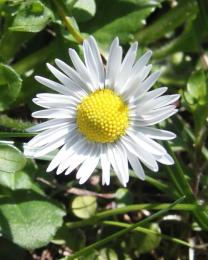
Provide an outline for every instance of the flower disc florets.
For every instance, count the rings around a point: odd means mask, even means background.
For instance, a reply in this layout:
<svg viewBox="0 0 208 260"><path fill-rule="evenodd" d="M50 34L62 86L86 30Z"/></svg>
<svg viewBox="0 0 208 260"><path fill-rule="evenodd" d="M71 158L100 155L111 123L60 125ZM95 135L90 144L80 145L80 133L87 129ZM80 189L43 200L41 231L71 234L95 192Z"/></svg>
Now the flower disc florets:
<svg viewBox="0 0 208 260"><path fill-rule="evenodd" d="M78 106L77 111L77 124L80 132L89 140L96 142L105 143L112 142L116 141L119 137L123 135L128 125L128 108L124 101L110 89L104 89L102 90L98 90L86 97L84 99Z"/></svg>

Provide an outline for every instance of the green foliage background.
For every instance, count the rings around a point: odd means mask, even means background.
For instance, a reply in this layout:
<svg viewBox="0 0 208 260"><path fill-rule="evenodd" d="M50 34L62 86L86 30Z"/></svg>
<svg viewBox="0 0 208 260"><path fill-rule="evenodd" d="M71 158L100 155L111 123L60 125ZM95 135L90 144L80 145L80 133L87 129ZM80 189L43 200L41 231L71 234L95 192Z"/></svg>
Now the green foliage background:
<svg viewBox="0 0 208 260"><path fill-rule="evenodd" d="M0 0L0 155L0 259L113 259L174 259L188 259L193 255L198 259L207 259L208 225L208 175L207 121L208 115L208 2L204 0L60 0ZM25 129L36 123L29 115L38 108L30 101L35 93L47 91L34 80L34 75L41 75L51 77L45 66L46 62L53 62L56 57L71 64L67 54L68 47L74 48L81 54L81 42L90 34L94 35L105 55L113 38L118 35L125 51L131 42L138 41L140 46L138 56L149 48L153 50L153 70L159 69L162 73L157 86L165 85L169 87L169 93L181 93L179 113L160 126L174 131L178 136L175 141L164 144L175 159L175 165L170 167L161 166L158 174L152 173L146 169L147 179L143 182L135 178L133 173L127 188L121 188L112 171L112 181L110 187L101 187L100 182L100 170L98 169L91 179L83 186L79 186L73 176L58 176L46 173L46 168L53 155L46 156L41 160L34 160L23 156L24 145L32 135L26 133Z"/></svg>

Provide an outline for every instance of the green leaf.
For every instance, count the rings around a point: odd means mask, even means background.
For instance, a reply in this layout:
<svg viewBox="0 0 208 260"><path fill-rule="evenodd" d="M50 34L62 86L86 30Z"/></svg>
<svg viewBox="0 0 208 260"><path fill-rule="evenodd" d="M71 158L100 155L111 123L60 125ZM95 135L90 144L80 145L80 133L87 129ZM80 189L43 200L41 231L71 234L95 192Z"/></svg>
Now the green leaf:
<svg viewBox="0 0 208 260"><path fill-rule="evenodd" d="M110 41L117 36L119 37L122 43L127 43L133 39L133 34L139 30L144 24L146 19L155 9L155 4L150 4L146 5L146 3L152 1L145 1L145 5L137 5L136 3L120 1L115 1L107 0L105 1L97 1L97 11L95 17L88 22L82 25L84 31L95 35L96 39L105 47L109 46Z"/></svg>
<svg viewBox="0 0 208 260"><path fill-rule="evenodd" d="M116 195L117 207L125 207L125 206L133 203L133 198L132 194L128 189L124 188L119 188L116 192L115 197Z"/></svg>
<svg viewBox="0 0 208 260"><path fill-rule="evenodd" d="M13 69L9 66L4 64L0 64L0 94L1 92L0 99L0 111L4 111L6 109L15 101L19 94L21 89L22 83L22 81L20 77L15 71L14 69Z"/></svg>
<svg viewBox="0 0 208 260"><path fill-rule="evenodd" d="M69 230L66 226L62 226L57 232L55 236L52 241L52 243L59 245L63 245L64 244L74 251L76 251L84 247L86 242L86 238L84 232L80 229L73 230Z"/></svg>
<svg viewBox="0 0 208 260"><path fill-rule="evenodd" d="M92 216L96 213L97 205L96 198L92 196L76 196L72 202L72 211L74 214L76 216L83 219L86 219Z"/></svg>
<svg viewBox="0 0 208 260"><path fill-rule="evenodd" d="M0 222L1 232L4 237L12 241L18 245L26 249L31 250L44 246L50 242L55 234L58 228L62 225L63 219L62 219L65 214L64 210L53 202L38 194L28 190L21 190L12 192L9 196L0 199Z"/></svg>
<svg viewBox="0 0 208 260"><path fill-rule="evenodd" d="M78 0L73 7L72 11L71 9L72 14L78 22L82 22L86 21L90 19L95 15L96 11L96 5L94 0Z"/></svg>
<svg viewBox="0 0 208 260"><path fill-rule="evenodd" d="M95 37L99 41L103 44L109 45L109 41L110 43L114 37L118 36L120 40L123 44L124 44L128 42L133 39L133 34L141 28L144 24L145 19L147 18L150 13L154 11L154 7L149 7L139 10L131 12L124 16L116 19L102 27L94 33Z"/></svg>
<svg viewBox="0 0 208 260"><path fill-rule="evenodd" d="M11 173L19 171L24 168L25 164L26 164L26 160L24 156L19 149L11 145L0 144L0 175L1 173L2 172Z"/></svg>
<svg viewBox="0 0 208 260"><path fill-rule="evenodd" d="M207 82L208 84L206 77L205 72L201 70L200 70L192 73L192 74L188 81L187 87L187 91L194 101L201 105L208 103L208 99L207 101L208 95L208 91Z"/></svg>
<svg viewBox="0 0 208 260"><path fill-rule="evenodd" d="M131 242L131 246L133 246L133 248L137 249L140 254L146 253L151 251L158 247L160 243L161 239L161 237L156 234L152 234L150 233L148 234L136 233L137 232L133 233L131 237L130 236ZM157 223L151 223L151 224L144 226L147 228L158 233L161 233L159 226Z"/></svg>
<svg viewBox="0 0 208 260"><path fill-rule="evenodd" d="M182 1L175 7L161 16L151 25L147 27L143 30L135 34L135 39L142 43L144 45L146 45L155 41L159 39L165 35L165 34L169 33L182 24L186 21L192 19L197 15L198 9L197 4L195 0L186 0Z"/></svg>
<svg viewBox="0 0 208 260"><path fill-rule="evenodd" d="M97 260L118 260L118 257L116 253L113 249L109 248L104 248L100 250L99 251L97 254L98 256L93 259Z"/></svg>
<svg viewBox="0 0 208 260"><path fill-rule="evenodd" d="M22 4L17 13L12 24L9 28L12 32L13 31L32 32L33 33L41 31L50 21L53 17L53 14L51 10L47 7L40 1L39 1L34 0L23 3Z"/></svg>
<svg viewBox="0 0 208 260"><path fill-rule="evenodd" d="M195 133L197 137L200 130L203 126L208 116L208 112L207 108L208 102L208 75L205 71L201 70L200 70L193 72L187 83L187 89L184 93L184 97L187 105L190 110L193 114L195 126Z"/></svg>
<svg viewBox="0 0 208 260"><path fill-rule="evenodd" d="M23 171L20 171L11 173L4 172L0 172L0 185L1 185L8 188L12 190L27 189L32 190L39 193L43 193L39 186L35 183L27 173Z"/></svg>

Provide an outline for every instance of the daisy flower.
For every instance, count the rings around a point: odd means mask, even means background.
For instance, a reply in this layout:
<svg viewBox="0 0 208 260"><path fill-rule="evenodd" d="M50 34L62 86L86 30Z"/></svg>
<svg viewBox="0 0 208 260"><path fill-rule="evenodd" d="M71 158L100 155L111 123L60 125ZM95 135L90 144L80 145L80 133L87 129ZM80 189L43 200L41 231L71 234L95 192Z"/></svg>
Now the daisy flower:
<svg viewBox="0 0 208 260"><path fill-rule="evenodd" d="M58 82L39 76L34 77L38 82L58 93L40 93L33 99L34 103L44 108L32 114L33 118L45 118L49 120L27 129L31 132L40 132L27 144L32 148L37 148L34 157L40 157L60 148L48 167L47 172L52 171L57 168L56 173L68 175L79 167L76 176L80 184L86 182L100 162L102 173L102 184L109 185L111 167L124 187L129 182L129 164L140 179L145 180L144 165L154 172L158 172L158 162L168 165L175 163L164 147L154 140L170 140L176 137L174 133L156 128L151 126L159 123L177 112L174 103L179 99L179 95L161 95L167 91L166 86L149 91L160 75L159 71L150 74L151 65L147 65L152 53L148 51L136 61L136 57L138 44L136 42L131 45L126 55L122 58L122 50L117 37L111 44L106 64L102 60L97 44L91 35L83 44L84 61L81 60L75 50L69 48L69 55L74 67L68 65L59 59L54 60L58 69L47 63L49 71L57 78Z"/></svg>

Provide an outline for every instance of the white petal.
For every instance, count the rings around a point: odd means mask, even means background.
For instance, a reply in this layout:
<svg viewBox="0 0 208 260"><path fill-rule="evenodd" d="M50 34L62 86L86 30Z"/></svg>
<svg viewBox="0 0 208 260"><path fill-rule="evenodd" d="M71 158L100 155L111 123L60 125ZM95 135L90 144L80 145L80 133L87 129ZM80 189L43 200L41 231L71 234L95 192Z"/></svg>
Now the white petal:
<svg viewBox="0 0 208 260"><path fill-rule="evenodd" d="M102 152L100 158L101 162L102 174L102 185L109 185L110 183L110 162L107 157L107 149L105 145L100 146L102 147Z"/></svg>
<svg viewBox="0 0 208 260"><path fill-rule="evenodd" d="M56 119L61 118L73 118L75 117L74 112L75 111L70 111L66 109L54 108L55 109L51 108L50 109L40 110L32 113L32 116L35 118L58 118Z"/></svg>
<svg viewBox="0 0 208 260"><path fill-rule="evenodd" d="M121 140L121 141L126 149L131 153L138 157L147 167L153 171L158 171L158 167L157 163L155 159L151 153L145 152L147 151L142 147L129 137L123 136Z"/></svg>
<svg viewBox="0 0 208 260"><path fill-rule="evenodd" d="M142 166L137 157L130 153L128 153L128 159L132 167L132 168L137 176L138 176L139 179L144 180L145 180L145 174Z"/></svg>
<svg viewBox="0 0 208 260"><path fill-rule="evenodd" d="M174 102L176 102L180 97L180 95L178 94L174 94L176 95L167 95L157 98L157 100L158 104L154 107L155 109L158 108L172 104L174 104Z"/></svg>
<svg viewBox="0 0 208 260"><path fill-rule="evenodd" d="M79 143L82 139L80 137L77 133L76 131L75 131L70 134L70 135L66 140L65 145L64 145L53 159L47 169L47 172L49 172L53 170L65 160L68 156L70 152L74 147L75 142L76 143L80 144Z"/></svg>
<svg viewBox="0 0 208 260"><path fill-rule="evenodd" d="M89 154L91 150L91 147L87 144L85 142L84 146L80 147L79 146L79 150L77 149L73 155L68 159L70 162L70 163L67 170L66 169L65 175L67 175L69 174L75 169L89 157Z"/></svg>
<svg viewBox="0 0 208 260"><path fill-rule="evenodd" d="M144 93L144 95L141 95L137 97L135 97L135 101L139 104L137 105L143 106L144 104L148 104L150 100L151 100L158 97L159 96L160 96L167 91L168 88L166 87L160 87L162 88L158 88L148 92Z"/></svg>
<svg viewBox="0 0 208 260"><path fill-rule="evenodd" d="M148 127L138 127L135 129L139 132L141 131L142 133L151 138L161 140L171 140L175 138L176 136L175 134L169 131L159 129Z"/></svg>
<svg viewBox="0 0 208 260"><path fill-rule="evenodd" d="M74 49L69 49L69 54L73 64L77 71L80 75L86 82L86 84L91 92L95 90L97 86L94 86L94 83L92 78L87 69Z"/></svg>
<svg viewBox="0 0 208 260"><path fill-rule="evenodd" d="M55 59L55 62L58 67L70 78L72 79L74 83L81 88L82 88L82 89L85 94L89 92L89 88L87 87L85 79L81 78L79 74L78 75L77 71L72 68L68 65L62 61L58 59Z"/></svg>
<svg viewBox="0 0 208 260"><path fill-rule="evenodd" d="M40 93L35 96L40 99L45 101L58 102L67 104L70 103L68 104L73 104L79 102L80 102L81 98L84 97L86 95L81 95L81 97L80 96L81 93L79 91L79 97L74 95L74 93L73 93L69 95L54 94L50 93Z"/></svg>
<svg viewBox="0 0 208 260"><path fill-rule="evenodd" d="M155 117L156 116L163 115L163 114L168 112L169 111L173 111L175 109L175 105L168 105L170 106L161 107L157 109L153 109L149 111L147 111L145 112L144 110L141 116L141 118L147 119L151 119ZM140 116L137 118L140 119Z"/></svg>
<svg viewBox="0 0 208 260"><path fill-rule="evenodd" d="M82 184L86 182L93 172L98 164L100 156L100 152L98 147L96 147L93 152L83 163L79 169L77 173L77 179L81 179L79 180L79 184Z"/></svg>
<svg viewBox="0 0 208 260"><path fill-rule="evenodd" d="M176 109L172 109L174 110L169 110L165 113L161 115L160 114L150 119L140 119L135 121L135 125L140 126L148 126L156 124L170 117L179 111Z"/></svg>
<svg viewBox="0 0 208 260"><path fill-rule="evenodd" d="M63 172L65 170L72 164L75 162L72 160L76 159L77 155L80 155L80 157L79 159L83 158L83 160L87 157L89 156L89 152L91 151L89 148L89 146L84 138L80 139L69 148L63 158L57 170L57 174L59 174Z"/></svg>
<svg viewBox="0 0 208 260"><path fill-rule="evenodd" d="M47 87L55 91L65 95L70 95L70 90L66 88L66 87L61 84L56 82L40 76L35 76L35 78L38 82Z"/></svg>
<svg viewBox="0 0 208 260"><path fill-rule="evenodd" d="M47 129L56 128L69 124L69 119L53 119L49 120L45 122L35 125L25 130L28 132L37 132L42 131Z"/></svg>
<svg viewBox="0 0 208 260"><path fill-rule="evenodd" d="M45 155L49 153L62 146L65 142L65 137L61 137L60 139L53 143L52 144L50 143L39 149L39 151L37 151L34 155L34 157L40 157Z"/></svg>
<svg viewBox="0 0 208 260"><path fill-rule="evenodd" d="M174 160L173 159L169 154L166 154L162 156L155 156L156 160L161 163L167 165L173 165L174 164Z"/></svg>
<svg viewBox="0 0 208 260"><path fill-rule="evenodd" d="M146 66L145 66L142 71L142 81L148 76L152 68L152 65L150 64Z"/></svg>
<svg viewBox="0 0 208 260"><path fill-rule="evenodd" d="M68 77L53 66L51 64L47 63L47 66L48 68L57 79L70 90L71 89L72 91L76 91L77 88L73 81Z"/></svg>
<svg viewBox="0 0 208 260"><path fill-rule="evenodd" d="M43 132L33 138L28 144L34 147L39 147L44 145L48 143L51 143L55 141L61 137L63 137L71 133L77 127L74 125L69 125L54 129L50 129Z"/></svg>
<svg viewBox="0 0 208 260"><path fill-rule="evenodd" d="M134 66L133 69L132 73L139 73L148 62L150 58L152 55L152 51L150 50L148 51L139 58L139 59Z"/></svg>
<svg viewBox="0 0 208 260"><path fill-rule="evenodd" d="M111 88L112 88L114 84L115 78L117 74L120 69L122 57L122 49L119 45L119 41L117 36L113 41L110 48L109 52L109 56L107 61L106 70L106 81L105 85Z"/></svg>
<svg viewBox="0 0 208 260"><path fill-rule="evenodd" d="M97 89L99 86L99 74L97 69L97 65L94 59L94 56L89 44L88 40L84 40L83 44L84 58L87 69L93 80L94 84L98 85L97 86Z"/></svg>
<svg viewBox="0 0 208 260"><path fill-rule="evenodd" d="M115 86L115 90L118 90L124 86L125 82L129 77L132 70L132 67L135 61L138 44L139 43L135 42L130 47L125 57L124 58L123 62L122 62L120 71L116 77Z"/></svg>
<svg viewBox="0 0 208 260"><path fill-rule="evenodd" d="M107 153L108 159L110 162L119 180L125 188L128 181L125 175L125 171L124 173L121 165L123 165L121 154L117 147L116 148L116 144L108 144L108 148Z"/></svg>
<svg viewBox="0 0 208 260"><path fill-rule="evenodd" d="M148 152L152 154L161 155L165 154L166 152L166 150L160 145L151 139L147 137L143 134L139 132L134 131L133 128L131 131L130 128L127 132L127 134L131 137L134 142Z"/></svg>
<svg viewBox="0 0 208 260"><path fill-rule="evenodd" d="M99 76L99 80L102 86L103 84L104 86L105 77L105 73L103 64L101 56L96 42L93 36L90 36L89 39L90 46L92 51L93 52L95 61L97 65Z"/></svg>
<svg viewBox="0 0 208 260"><path fill-rule="evenodd" d="M68 97L68 100L66 96L64 96L64 98L57 97L57 98L54 97L50 98L44 97L39 94L37 98L33 98L32 101L39 106L46 108L65 108L70 110L73 109L75 110L80 102L80 99L79 101L77 100L73 97Z"/></svg>
<svg viewBox="0 0 208 260"><path fill-rule="evenodd" d="M87 156L82 154L78 154L74 155L71 159L72 161L70 165L66 171L65 170L65 175L68 175L73 171L81 164L86 160Z"/></svg>
<svg viewBox="0 0 208 260"><path fill-rule="evenodd" d="M155 83L159 77L161 73L159 72L154 72L146 79L145 80L142 84L139 90L139 93L147 92Z"/></svg>

